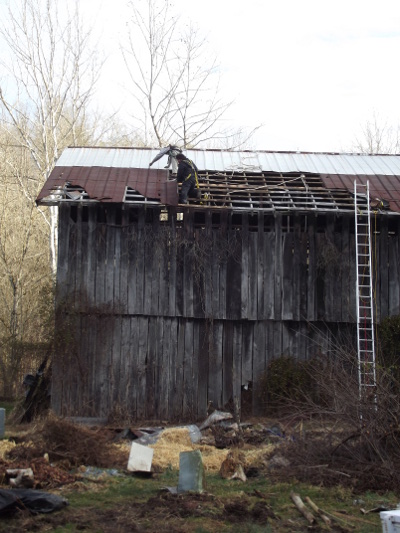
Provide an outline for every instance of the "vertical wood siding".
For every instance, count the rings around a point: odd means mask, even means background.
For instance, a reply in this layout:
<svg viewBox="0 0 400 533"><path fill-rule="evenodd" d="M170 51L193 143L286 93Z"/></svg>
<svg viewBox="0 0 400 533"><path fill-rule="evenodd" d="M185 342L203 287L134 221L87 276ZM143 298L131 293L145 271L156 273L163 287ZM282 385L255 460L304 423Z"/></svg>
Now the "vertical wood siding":
<svg viewBox="0 0 400 533"><path fill-rule="evenodd" d="M243 387L252 384L252 406L255 414L263 410L262 378L271 360L284 354L303 360L319 352L327 352L338 337L355 327L355 267L354 225L352 216L243 214L184 211L183 223L177 219L176 208L168 210L168 220L160 219L160 210L111 206L77 207L63 204L60 208L59 229L59 264L57 277L60 339L54 365L52 396L53 407L58 413L83 416L106 416L119 412L138 418L194 420L205 416L209 404L220 409L242 395ZM373 219L373 251L376 268L375 287L377 320L399 313L400 224L398 218L379 215Z"/></svg>

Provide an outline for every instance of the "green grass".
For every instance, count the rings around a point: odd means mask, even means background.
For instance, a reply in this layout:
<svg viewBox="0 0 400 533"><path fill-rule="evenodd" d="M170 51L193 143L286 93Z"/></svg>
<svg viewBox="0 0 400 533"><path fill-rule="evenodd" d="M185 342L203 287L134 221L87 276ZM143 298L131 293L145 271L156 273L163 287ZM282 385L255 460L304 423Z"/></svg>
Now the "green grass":
<svg viewBox="0 0 400 533"><path fill-rule="evenodd" d="M307 531L308 523L296 508L290 498L291 491L298 493L304 501L306 496L310 497L319 507L329 513L341 512L341 516L352 528L355 533L380 533L382 529L379 513L362 514L359 508L372 509L380 505L395 508L399 498L392 493L380 494L370 493L355 495L348 489L337 487L328 489L296 482L276 483L265 477L249 479L246 483L235 480L225 480L216 474L206 475L206 493L213 496L203 501L196 501L191 513L180 515L176 510L185 510L185 497L173 497L169 500L162 500L160 489L167 486L177 486L178 473L172 470L148 479L129 476L110 478L106 483L84 484L88 489L79 491L66 488L60 492L69 500L69 506L61 512L24 518L25 531L54 531L58 533L73 533L83 530L89 533L114 531L129 531L127 524L134 522L140 527L140 531L160 532L167 531L182 531L193 533L231 532L235 533L279 533L287 531ZM265 502L281 520L269 519L263 524L254 520L250 514L233 520L224 513L224 505L244 501L250 511L256 503ZM4 521L0 519L0 532L9 533L20 531L22 517ZM148 503L151 498L156 498L156 504ZM364 502L353 505L356 499ZM332 527L333 532L340 530Z"/></svg>

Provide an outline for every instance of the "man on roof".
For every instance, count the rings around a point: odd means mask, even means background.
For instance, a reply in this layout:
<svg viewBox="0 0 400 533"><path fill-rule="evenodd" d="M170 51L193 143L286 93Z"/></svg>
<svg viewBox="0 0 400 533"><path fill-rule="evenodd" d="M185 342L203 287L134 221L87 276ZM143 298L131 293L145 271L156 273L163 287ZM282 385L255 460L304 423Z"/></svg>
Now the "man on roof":
<svg viewBox="0 0 400 533"><path fill-rule="evenodd" d="M172 174L176 174L177 170L177 166L176 155L182 152L180 148L174 145L170 145L160 150L160 151L154 158L149 165L150 166L160 159L165 155L168 155L168 159L167 164L164 168L169 168L172 164Z"/></svg>
<svg viewBox="0 0 400 533"><path fill-rule="evenodd" d="M178 153L176 156L178 163L177 178L177 182L181 183L181 187L179 197L179 203L184 204L188 204L188 197L200 199L201 195L199 186L198 175L198 170L194 162L189 159L182 153Z"/></svg>

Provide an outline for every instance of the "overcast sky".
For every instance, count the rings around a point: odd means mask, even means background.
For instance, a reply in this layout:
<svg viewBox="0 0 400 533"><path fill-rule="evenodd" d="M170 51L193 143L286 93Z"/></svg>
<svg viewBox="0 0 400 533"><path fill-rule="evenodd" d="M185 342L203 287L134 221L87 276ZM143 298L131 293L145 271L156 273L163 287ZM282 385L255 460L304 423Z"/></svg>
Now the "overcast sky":
<svg viewBox="0 0 400 533"><path fill-rule="evenodd" d="M263 123L263 127L257 136L255 148L270 150L335 151L350 150L366 121L376 114L380 120L397 126L400 122L399 96L400 78L399 60L400 46L400 0L245 0L170 0L180 16L180 24L196 23L207 36L211 47L215 50L221 63L223 87L228 100L233 97L236 102L229 117L232 122L250 127ZM113 31L123 24L123 0L103 0L108 15L109 31Z"/></svg>
<svg viewBox="0 0 400 533"><path fill-rule="evenodd" d="M197 2L174 0L181 13L182 20L190 17L209 33L209 40L218 52L222 64L226 70L224 74L226 84L236 88L237 115L242 123L255 124L262 121L264 127L257 140L258 148L278 150L338 151L351 148L362 124L375 113L383 120L398 122L400 101L399 97L400 79L399 59L400 47L400 0L338 0L248 0L244 1L204 0Z"/></svg>
<svg viewBox="0 0 400 533"><path fill-rule="evenodd" d="M400 122L399 96L400 78L399 60L400 46L400 0L171 0L171 4L180 16L180 24L196 23L208 39L210 46L218 55L221 66L223 89L227 101L234 98L236 102L228 117L232 125L252 127L262 123L263 127L256 137L254 148L269 150L336 151L352 150L362 125L376 113L382 123L387 122L397 127ZM110 57L103 93L109 102L116 99L115 86L120 81L122 66L117 60L118 37L127 21L126 0L81 0L80 4L96 24L103 43Z"/></svg>

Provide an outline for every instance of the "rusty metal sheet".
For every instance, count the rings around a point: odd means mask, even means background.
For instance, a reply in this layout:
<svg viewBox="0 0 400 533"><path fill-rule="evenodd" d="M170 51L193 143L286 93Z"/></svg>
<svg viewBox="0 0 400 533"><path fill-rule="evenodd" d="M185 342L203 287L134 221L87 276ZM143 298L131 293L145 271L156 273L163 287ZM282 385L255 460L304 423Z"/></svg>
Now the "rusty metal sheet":
<svg viewBox="0 0 400 533"><path fill-rule="evenodd" d="M390 210L394 212L400 213L400 175L396 176L380 175L363 175L321 174L321 178L326 188L331 190L340 189L345 189L349 191L354 191L354 181L356 180L357 184L364 185L369 181L369 187L371 199L387 200L390 206Z"/></svg>
<svg viewBox="0 0 400 533"><path fill-rule="evenodd" d="M49 177L37 199L38 203L54 194L67 183L73 186L80 187L87 193L89 199L105 202L122 203L125 195L126 187L130 187L146 198L158 200L165 205L178 205L178 199L177 186L175 181L168 180L169 174L167 170L143 168L130 168L71 166L73 167L56 166Z"/></svg>

